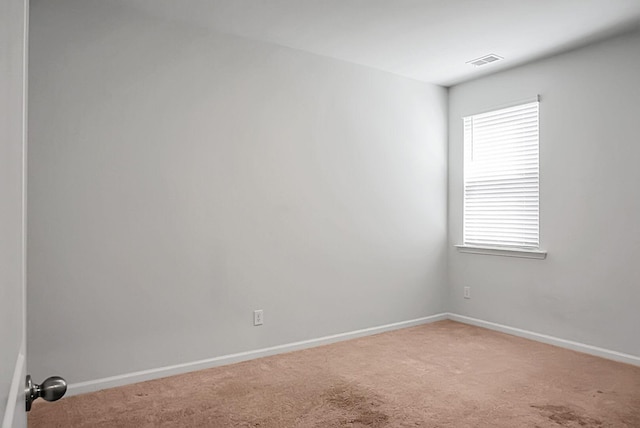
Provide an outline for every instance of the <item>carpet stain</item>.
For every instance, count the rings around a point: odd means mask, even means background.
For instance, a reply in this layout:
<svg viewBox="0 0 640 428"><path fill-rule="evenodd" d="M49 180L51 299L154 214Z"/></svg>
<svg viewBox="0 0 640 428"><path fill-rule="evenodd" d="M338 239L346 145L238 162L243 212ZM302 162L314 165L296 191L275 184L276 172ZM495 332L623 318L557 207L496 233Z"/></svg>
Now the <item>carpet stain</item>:
<svg viewBox="0 0 640 428"><path fill-rule="evenodd" d="M345 422L353 424L360 424L365 426L376 427L384 426L390 417L378 409L383 402L378 396L371 392L348 383L340 383L332 387L326 391L325 396L326 402L331 405L354 414L355 415Z"/></svg>
<svg viewBox="0 0 640 428"><path fill-rule="evenodd" d="M385 402L374 392L354 382L349 382L342 380L336 380L319 391L318 399L314 408L297 421L296 427L333 428L357 427L368 428L380 428L389 426L389 416L380 409Z"/></svg>
<svg viewBox="0 0 640 428"><path fill-rule="evenodd" d="M576 426L592 428L593 427L600 427L604 424L602 421L586 416L579 415L569 407L557 405L531 405L531 407L542 411L548 419L562 426Z"/></svg>

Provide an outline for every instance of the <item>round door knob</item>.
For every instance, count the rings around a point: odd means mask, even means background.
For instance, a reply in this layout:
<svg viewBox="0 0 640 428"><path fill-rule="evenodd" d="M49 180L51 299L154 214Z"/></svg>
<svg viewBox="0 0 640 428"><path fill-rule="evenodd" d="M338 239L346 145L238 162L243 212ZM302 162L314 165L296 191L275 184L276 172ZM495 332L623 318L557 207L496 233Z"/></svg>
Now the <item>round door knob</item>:
<svg viewBox="0 0 640 428"><path fill-rule="evenodd" d="M30 375L27 375L25 392L26 400L26 411L30 411L32 402L38 398L42 398L47 401L56 401L63 397L67 389L67 383L62 377L56 376L49 377L40 385L33 383Z"/></svg>
<svg viewBox="0 0 640 428"><path fill-rule="evenodd" d="M46 379L40 386L40 397L47 401L51 401L50 402L58 400L63 397L66 392L67 388L67 383L62 377L58 376L53 376Z"/></svg>

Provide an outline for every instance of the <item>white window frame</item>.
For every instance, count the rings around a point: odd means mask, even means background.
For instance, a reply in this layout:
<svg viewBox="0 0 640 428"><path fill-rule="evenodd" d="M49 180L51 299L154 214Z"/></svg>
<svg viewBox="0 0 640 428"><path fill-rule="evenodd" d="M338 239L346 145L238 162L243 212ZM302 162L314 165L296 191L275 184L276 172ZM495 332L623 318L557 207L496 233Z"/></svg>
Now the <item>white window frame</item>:
<svg viewBox="0 0 640 428"><path fill-rule="evenodd" d="M540 227L539 204L540 199L539 172L539 96L526 100L463 117L464 143L463 184L463 244L456 246L460 252L468 253L544 259L546 255L545 251L540 250ZM526 137L521 137L517 140L520 146L515 146L518 153L504 151L505 145L515 142L511 139L514 126L527 126ZM474 137L483 144L476 150L481 150L486 154L473 164ZM508 227L503 224L496 224L496 219L504 217L515 226ZM504 186L514 189L510 196L504 195ZM496 183L487 177L497 174L501 183ZM484 220L486 207L494 218ZM500 142L499 138L507 133L510 135L508 140ZM491 120L500 120L493 130ZM500 206L507 205L511 208L508 213ZM531 125L531 118L535 116L535 129ZM508 160L504 163L496 163L506 156ZM493 138L498 138L496 146ZM482 124L474 127L474 123ZM483 187L480 192L478 186ZM470 215L466 211L473 211Z"/></svg>

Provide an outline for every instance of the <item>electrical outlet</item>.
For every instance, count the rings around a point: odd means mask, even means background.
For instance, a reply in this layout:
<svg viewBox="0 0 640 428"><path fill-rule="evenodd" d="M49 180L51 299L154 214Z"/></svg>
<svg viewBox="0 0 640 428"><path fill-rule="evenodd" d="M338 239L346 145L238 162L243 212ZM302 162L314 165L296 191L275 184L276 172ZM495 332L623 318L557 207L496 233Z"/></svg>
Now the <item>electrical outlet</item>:
<svg viewBox="0 0 640 428"><path fill-rule="evenodd" d="M470 287L469 286L465 286L464 289L464 298L466 299L470 299L471 297Z"/></svg>
<svg viewBox="0 0 640 428"><path fill-rule="evenodd" d="M254 326L264 325L263 324L263 310L255 310L254 313Z"/></svg>

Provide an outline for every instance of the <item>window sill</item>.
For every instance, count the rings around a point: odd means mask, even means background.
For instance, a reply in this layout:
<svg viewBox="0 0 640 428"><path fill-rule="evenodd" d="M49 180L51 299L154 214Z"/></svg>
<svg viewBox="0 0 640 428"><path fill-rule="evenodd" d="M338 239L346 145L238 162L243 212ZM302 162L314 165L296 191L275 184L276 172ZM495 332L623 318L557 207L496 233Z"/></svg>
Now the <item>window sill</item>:
<svg viewBox="0 0 640 428"><path fill-rule="evenodd" d="M492 247L461 245L454 245L460 253L478 254L487 255L524 258L535 259L545 259L547 255L546 251L539 250L521 249L514 248Z"/></svg>

